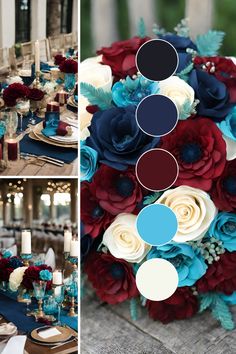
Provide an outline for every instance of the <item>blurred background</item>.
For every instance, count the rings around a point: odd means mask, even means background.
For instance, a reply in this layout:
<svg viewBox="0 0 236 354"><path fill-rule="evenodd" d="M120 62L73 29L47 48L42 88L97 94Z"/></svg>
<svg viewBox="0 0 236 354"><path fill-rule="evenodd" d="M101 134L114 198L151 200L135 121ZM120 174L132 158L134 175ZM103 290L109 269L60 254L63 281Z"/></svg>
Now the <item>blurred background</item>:
<svg viewBox="0 0 236 354"><path fill-rule="evenodd" d="M226 34L221 51L222 55L236 56L236 0L134 0L81 0L81 59L94 56L97 50L102 46L107 46L116 40L127 39L135 34L139 17L143 17L148 30L148 34L154 36L152 33L152 26L154 22L167 30L172 32L174 27L185 17L189 18L189 23L192 37L205 32L210 28L224 31Z"/></svg>

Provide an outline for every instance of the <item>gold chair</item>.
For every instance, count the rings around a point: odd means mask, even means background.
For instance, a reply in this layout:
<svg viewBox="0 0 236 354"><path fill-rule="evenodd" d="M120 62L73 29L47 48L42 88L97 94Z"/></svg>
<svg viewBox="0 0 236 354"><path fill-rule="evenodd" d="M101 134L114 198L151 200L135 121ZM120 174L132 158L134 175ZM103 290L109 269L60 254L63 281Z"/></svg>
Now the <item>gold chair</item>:
<svg viewBox="0 0 236 354"><path fill-rule="evenodd" d="M48 39L49 43L50 55L52 59L56 54L64 54L65 48L64 35L59 35L57 36L49 37Z"/></svg>
<svg viewBox="0 0 236 354"><path fill-rule="evenodd" d="M66 50L73 47L73 33L67 33L69 34L64 34L64 46L65 50Z"/></svg>
<svg viewBox="0 0 236 354"><path fill-rule="evenodd" d="M50 54L49 44L47 39L41 39L40 41L39 39L40 55L40 60L43 61L49 61L51 59ZM33 44L33 56L35 51L34 49L36 48L34 47L35 41Z"/></svg>
<svg viewBox="0 0 236 354"><path fill-rule="evenodd" d="M3 76L7 75L8 74L10 70L9 61L9 52L8 48L0 48L0 75Z"/></svg>
<svg viewBox="0 0 236 354"><path fill-rule="evenodd" d="M23 64L22 65L26 67L27 66L31 66L31 65L34 61L33 46L34 48L33 42L24 42L26 43L21 43L21 54L23 62Z"/></svg>

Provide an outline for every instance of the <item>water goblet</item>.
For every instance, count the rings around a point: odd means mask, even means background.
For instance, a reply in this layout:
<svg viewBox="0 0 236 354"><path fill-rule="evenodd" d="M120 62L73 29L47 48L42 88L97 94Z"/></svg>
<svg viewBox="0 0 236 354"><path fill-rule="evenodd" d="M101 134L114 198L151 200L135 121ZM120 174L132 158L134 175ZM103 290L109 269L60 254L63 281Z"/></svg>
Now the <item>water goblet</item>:
<svg viewBox="0 0 236 354"><path fill-rule="evenodd" d="M58 318L56 323L54 324L60 326L61 324L61 306L64 299L64 287L63 285L59 285L54 287L54 298L56 302L58 305Z"/></svg>
<svg viewBox="0 0 236 354"><path fill-rule="evenodd" d="M47 282L43 281L34 281L33 284L35 298L36 298L38 302L38 306L37 317L44 317L44 313L42 308L43 300L43 299L45 295L46 286Z"/></svg>
<svg viewBox="0 0 236 354"><path fill-rule="evenodd" d="M30 108L30 104L29 100L25 100L21 99L23 100L18 100L18 101L15 107L17 112L20 116L20 132L23 132L23 128L22 124L23 116L27 114L28 113Z"/></svg>

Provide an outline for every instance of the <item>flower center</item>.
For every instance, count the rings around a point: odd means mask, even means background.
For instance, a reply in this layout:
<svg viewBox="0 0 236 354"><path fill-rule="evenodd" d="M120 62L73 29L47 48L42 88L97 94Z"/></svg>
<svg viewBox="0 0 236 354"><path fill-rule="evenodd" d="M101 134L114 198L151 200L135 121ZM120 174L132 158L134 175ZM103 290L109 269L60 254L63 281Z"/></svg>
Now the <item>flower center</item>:
<svg viewBox="0 0 236 354"><path fill-rule="evenodd" d="M196 143L190 143L183 145L180 151L180 156L181 160L185 163L194 163L200 160L202 156L202 150L200 145Z"/></svg>
<svg viewBox="0 0 236 354"><path fill-rule="evenodd" d="M224 226L224 229L229 232L235 232L236 228L236 223L231 221L227 222L226 222Z"/></svg>
<svg viewBox="0 0 236 354"><path fill-rule="evenodd" d="M174 267L178 268L181 264L183 261L183 257L184 256L180 255L175 256L177 257L171 258L169 260L174 266Z"/></svg>
<svg viewBox="0 0 236 354"><path fill-rule="evenodd" d="M95 218L99 218L103 216L104 212L104 210L98 205L96 205L94 209L92 211L92 217Z"/></svg>
<svg viewBox="0 0 236 354"><path fill-rule="evenodd" d="M123 197L129 197L133 194L134 188L134 183L129 177L123 176L121 176L117 179L116 184L116 190L119 195Z"/></svg>
<svg viewBox="0 0 236 354"><path fill-rule="evenodd" d="M124 269L122 265L118 263L114 263L111 265L111 269L110 271L113 278L118 279L122 279L124 275Z"/></svg>
<svg viewBox="0 0 236 354"><path fill-rule="evenodd" d="M236 177L234 176L230 176L226 178L225 178L223 182L223 186L228 193L232 195L236 195Z"/></svg>

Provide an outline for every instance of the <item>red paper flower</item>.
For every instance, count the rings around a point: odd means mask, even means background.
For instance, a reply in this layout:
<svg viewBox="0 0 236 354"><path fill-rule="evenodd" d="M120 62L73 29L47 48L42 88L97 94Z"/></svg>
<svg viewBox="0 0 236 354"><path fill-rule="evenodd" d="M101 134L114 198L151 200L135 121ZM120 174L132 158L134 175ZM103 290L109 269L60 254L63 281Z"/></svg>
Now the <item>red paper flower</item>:
<svg viewBox="0 0 236 354"><path fill-rule="evenodd" d="M130 168L125 171L119 171L112 168L106 165L101 165L97 172L95 174L92 181L91 186L91 191L94 196L99 200L99 204L102 208L108 212L113 215L117 215L120 213L132 213L136 207L139 202L141 202L143 196L141 187L137 180L132 168Z"/></svg>
<svg viewBox="0 0 236 354"><path fill-rule="evenodd" d="M110 47L104 47L96 53L102 54L102 63L111 67L113 74L117 80L124 78L128 75L131 76L137 73L137 68L135 62L135 56L140 46L150 39L149 37L142 38L138 37L134 37L128 40L114 42Z"/></svg>
<svg viewBox="0 0 236 354"><path fill-rule="evenodd" d="M14 268L9 266L9 258L3 258L1 259L0 260L0 281L9 281L10 274L13 272Z"/></svg>
<svg viewBox="0 0 236 354"><path fill-rule="evenodd" d="M122 302L126 300L138 296L138 291L136 285L134 273L132 268L126 261L116 258L109 254L101 253L97 253L93 252L86 260L85 265L85 272L87 273L89 281L91 282L96 291L97 295L101 300L106 302L110 304L114 304Z"/></svg>
<svg viewBox="0 0 236 354"><path fill-rule="evenodd" d="M90 235L94 238L96 237L104 230L108 227L112 220L112 216L103 209L101 207L98 200L92 195L91 190L91 184L87 182L83 182L81 185L81 220L84 226L84 233Z"/></svg>
<svg viewBox="0 0 236 354"><path fill-rule="evenodd" d="M162 301L153 301L147 300L147 306L149 315L152 319L161 321L164 325L174 320L182 320L194 316L198 310L198 302L196 296L193 295L191 289L188 287L182 287L177 289L173 295L167 299Z"/></svg>
<svg viewBox="0 0 236 354"><path fill-rule="evenodd" d="M203 293L211 291L222 292L225 294L230 295L236 290L236 252L226 252L220 256L220 260L213 263L208 267L207 271L203 277L197 281L196 285L197 289L200 293Z"/></svg>
<svg viewBox="0 0 236 354"><path fill-rule="evenodd" d="M175 184L176 186L187 185L207 191L211 188L213 180L220 176L224 168L226 161L226 145L221 132L213 121L206 118L198 118L196 119L189 119L184 121L180 121L173 131L162 138L162 148L165 149L173 154L177 160L179 167L179 175Z"/></svg>
<svg viewBox="0 0 236 354"><path fill-rule="evenodd" d="M60 71L66 73L72 73L76 74L78 71L78 62L72 59L67 59L63 61L62 61L59 66Z"/></svg>
<svg viewBox="0 0 236 354"><path fill-rule="evenodd" d="M215 182L211 191L210 192L212 198L215 204L220 210L227 211L235 211L236 209L236 159L235 159L231 161L227 161L225 168L222 174Z"/></svg>
<svg viewBox="0 0 236 354"><path fill-rule="evenodd" d="M6 106L11 107L15 106L17 102L17 99L21 98L28 98L29 93L30 89L26 86L20 83L13 83L6 88L3 93L3 98Z"/></svg>
<svg viewBox="0 0 236 354"><path fill-rule="evenodd" d="M62 56L64 55L58 54L56 56L55 54L54 61L55 65L59 65L66 60L66 57Z"/></svg>
<svg viewBox="0 0 236 354"><path fill-rule="evenodd" d="M44 96L44 92L42 90L35 88L31 88L33 89L29 89L28 99L29 97L29 99L34 101L38 101L42 100Z"/></svg>
<svg viewBox="0 0 236 354"><path fill-rule="evenodd" d="M23 277L22 284L26 289L31 290L33 289L33 283L34 281L38 281L40 280L40 276L39 274L41 270L49 270L50 272L52 271L51 267L46 266L48 265L42 264L44 265L36 266L30 266L26 269ZM52 285L52 281L50 280L51 281L47 281L46 290L50 290Z"/></svg>

